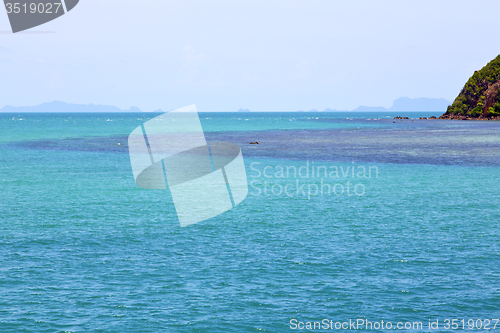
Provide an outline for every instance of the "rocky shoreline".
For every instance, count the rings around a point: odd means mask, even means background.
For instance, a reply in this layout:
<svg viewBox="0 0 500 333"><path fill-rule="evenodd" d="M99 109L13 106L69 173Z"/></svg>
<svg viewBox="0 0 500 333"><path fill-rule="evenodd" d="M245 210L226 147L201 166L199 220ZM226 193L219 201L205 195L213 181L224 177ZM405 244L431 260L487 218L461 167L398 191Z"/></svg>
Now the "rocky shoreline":
<svg viewBox="0 0 500 333"><path fill-rule="evenodd" d="M500 116L494 117L486 117L482 116L476 117L472 117L467 115L445 114L444 114L439 117L432 116L428 118L426 117L421 117L417 119L422 120L434 120L438 119L451 120L473 120L492 121L490 120L496 121L500 121ZM408 117L398 116L393 118L395 120L407 120L411 119Z"/></svg>
<svg viewBox="0 0 500 333"><path fill-rule="evenodd" d="M500 116L492 117L483 117L485 116L481 115L478 117L472 117L468 115L456 114L443 114L443 115L436 119L455 120L477 120L488 121L492 120L494 121L498 121L500 120Z"/></svg>

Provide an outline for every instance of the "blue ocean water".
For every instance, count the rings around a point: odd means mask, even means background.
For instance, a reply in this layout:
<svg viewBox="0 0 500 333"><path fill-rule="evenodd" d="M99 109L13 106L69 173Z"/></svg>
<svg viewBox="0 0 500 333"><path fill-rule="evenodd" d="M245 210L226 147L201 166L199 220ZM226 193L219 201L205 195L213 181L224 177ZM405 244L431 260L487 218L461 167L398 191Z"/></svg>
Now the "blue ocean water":
<svg viewBox="0 0 500 333"><path fill-rule="evenodd" d="M0 114L0 332L283 332L323 330L293 329L292 323L318 322L327 319L333 323L361 319L376 322L423 322L423 328L404 330L411 332L447 331L445 319L458 319L460 326L455 331L479 331L478 324L500 317L500 122L421 120L392 120L396 114L416 118L433 114L417 113L199 113L208 141L225 140L238 143L242 148L250 184L248 197L231 212L181 229L168 191L141 190L134 183L125 139L135 127L158 114ZM400 331L393 329L362 328L358 331ZM438 329L428 330L428 321L438 321Z"/></svg>

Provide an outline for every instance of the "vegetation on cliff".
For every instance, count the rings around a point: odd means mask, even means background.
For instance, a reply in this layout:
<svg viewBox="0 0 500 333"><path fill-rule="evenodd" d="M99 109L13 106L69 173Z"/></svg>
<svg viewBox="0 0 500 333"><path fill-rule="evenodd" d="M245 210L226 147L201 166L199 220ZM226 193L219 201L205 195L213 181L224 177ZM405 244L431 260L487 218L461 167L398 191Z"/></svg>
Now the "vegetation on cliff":
<svg viewBox="0 0 500 333"><path fill-rule="evenodd" d="M441 118L452 118L456 117L469 118L485 118L500 117L500 55L493 60L480 70L475 72L467 82L462 90L451 106L448 106L447 111Z"/></svg>

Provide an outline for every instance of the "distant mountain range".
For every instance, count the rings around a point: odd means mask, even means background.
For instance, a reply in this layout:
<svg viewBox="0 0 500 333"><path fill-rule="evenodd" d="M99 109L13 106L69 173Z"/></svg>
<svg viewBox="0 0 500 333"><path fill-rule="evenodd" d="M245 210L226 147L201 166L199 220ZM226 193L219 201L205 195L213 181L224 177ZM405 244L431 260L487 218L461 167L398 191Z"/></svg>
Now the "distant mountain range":
<svg viewBox="0 0 500 333"><path fill-rule="evenodd" d="M381 112L385 111L394 112L404 112L433 111L439 112L446 111L447 107L452 103L447 100L443 98L438 99L434 98L417 98L413 99L406 97L402 97L395 100L390 108L380 107L364 106L360 106L350 112ZM350 110L334 110L329 108L324 110L325 112L346 111ZM315 109L310 111L316 111Z"/></svg>
<svg viewBox="0 0 500 333"><path fill-rule="evenodd" d="M425 98L420 98L412 99L405 96L394 101L390 108L380 107L360 106L353 110L339 110L327 108L322 112L373 112L396 111L404 112L413 111L429 111L444 112L451 103L445 99ZM87 104L72 104L58 101L54 101L35 106L30 106L16 107L7 105L0 110L0 112L41 112L45 113L54 112L98 112L102 113L109 112L142 112L140 108L134 107L124 110L114 106ZM250 110L241 108L236 112L251 112ZM308 111L299 110L299 112L319 112L315 109ZM161 112L161 110L156 111Z"/></svg>
<svg viewBox="0 0 500 333"><path fill-rule="evenodd" d="M358 108L351 110L340 110L328 108L322 111L323 112L382 112L386 111L393 112L416 112L420 111L425 112L444 112L451 103L447 100L443 98L438 99L434 98L417 98L413 99L406 97L402 97L395 100L390 108L388 108L377 106L374 107L370 106L359 106ZM320 110L313 109L308 111L300 110L297 112L321 112ZM250 110L243 110L248 112ZM242 109L238 110L242 112Z"/></svg>
<svg viewBox="0 0 500 333"><path fill-rule="evenodd" d="M65 112L69 113L78 112L98 112L102 113L109 112L142 112L138 107L132 107L126 111L114 106L102 105L87 104L89 105L79 104L73 104L57 101L45 103L35 106L30 106L16 107L7 105L0 110L0 112L40 112L44 113L59 112Z"/></svg>

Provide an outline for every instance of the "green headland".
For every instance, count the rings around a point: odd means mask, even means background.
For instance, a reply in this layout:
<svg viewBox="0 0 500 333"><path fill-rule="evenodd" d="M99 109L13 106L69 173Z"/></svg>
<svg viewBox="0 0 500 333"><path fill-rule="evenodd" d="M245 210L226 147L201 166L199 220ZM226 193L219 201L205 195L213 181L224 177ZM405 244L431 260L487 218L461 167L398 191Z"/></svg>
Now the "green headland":
<svg viewBox="0 0 500 333"><path fill-rule="evenodd" d="M500 120L500 55L499 55L480 70L474 72L452 104L447 109L446 113L441 116L440 119L491 119Z"/></svg>

